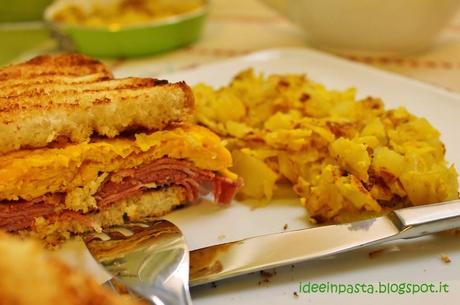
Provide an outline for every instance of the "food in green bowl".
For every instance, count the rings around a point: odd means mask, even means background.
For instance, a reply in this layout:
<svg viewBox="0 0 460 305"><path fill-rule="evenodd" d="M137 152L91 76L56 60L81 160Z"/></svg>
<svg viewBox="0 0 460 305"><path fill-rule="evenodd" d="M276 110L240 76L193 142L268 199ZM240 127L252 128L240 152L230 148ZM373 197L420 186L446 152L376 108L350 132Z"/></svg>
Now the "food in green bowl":
<svg viewBox="0 0 460 305"><path fill-rule="evenodd" d="M207 2L202 0L104 0L90 1L62 0L50 6L45 13L45 19L57 34L65 48L90 55L102 57L131 57L152 54L176 48L190 43L198 39L201 33L207 11Z"/></svg>

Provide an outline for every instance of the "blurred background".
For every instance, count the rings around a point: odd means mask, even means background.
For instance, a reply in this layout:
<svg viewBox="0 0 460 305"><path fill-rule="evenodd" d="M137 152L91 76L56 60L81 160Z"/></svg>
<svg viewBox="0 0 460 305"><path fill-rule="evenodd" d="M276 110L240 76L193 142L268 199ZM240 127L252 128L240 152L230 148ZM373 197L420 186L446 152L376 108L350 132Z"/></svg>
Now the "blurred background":
<svg viewBox="0 0 460 305"><path fill-rule="evenodd" d="M460 93L460 0L272 0L80 0L0 0L0 65L17 62L39 54L76 51L100 58L113 67L133 68L148 63L152 68L151 74L158 75L268 48L293 47L312 48L337 55L345 59L359 62L398 73Z"/></svg>

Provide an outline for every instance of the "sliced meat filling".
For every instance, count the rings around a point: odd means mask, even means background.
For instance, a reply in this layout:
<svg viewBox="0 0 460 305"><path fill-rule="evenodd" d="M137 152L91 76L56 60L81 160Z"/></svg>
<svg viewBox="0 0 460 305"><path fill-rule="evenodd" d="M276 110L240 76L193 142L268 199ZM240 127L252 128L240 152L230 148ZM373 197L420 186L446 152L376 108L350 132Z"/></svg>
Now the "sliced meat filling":
<svg viewBox="0 0 460 305"><path fill-rule="evenodd" d="M52 195L45 195L30 201L20 200L13 203L6 201L0 203L0 229L8 231L17 231L31 226L35 218L41 216L46 217L54 215L59 209L59 205L64 199L64 194L54 194Z"/></svg>
<svg viewBox="0 0 460 305"><path fill-rule="evenodd" d="M207 194L212 190L216 202L221 203L229 203L240 184L230 179L219 175L211 171L201 169L191 166L189 162L175 159L163 158L137 168L122 170L110 175L95 196L99 207L103 208L113 203L133 196L141 193L147 189L171 185L176 185L183 186L186 191L186 196L189 201L195 201L201 196Z"/></svg>
<svg viewBox="0 0 460 305"><path fill-rule="evenodd" d="M188 201L195 201L201 196L212 192L217 203L229 203L241 185L241 181L235 181L208 170L200 169L183 160L162 158L136 168L119 171L108 176L95 195L99 209L104 209L117 202L135 196L152 189L173 185L183 186ZM42 196L33 200L6 201L0 202L0 230L15 231L28 228L34 223L34 219L38 217L54 218L71 214L80 215L79 213L63 210L64 194L60 193Z"/></svg>

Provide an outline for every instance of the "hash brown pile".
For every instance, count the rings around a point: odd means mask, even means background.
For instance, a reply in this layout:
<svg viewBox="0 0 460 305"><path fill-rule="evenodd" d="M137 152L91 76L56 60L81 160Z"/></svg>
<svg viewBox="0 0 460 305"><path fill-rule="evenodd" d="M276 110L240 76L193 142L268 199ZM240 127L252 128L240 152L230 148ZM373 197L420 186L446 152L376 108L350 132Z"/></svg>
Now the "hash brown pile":
<svg viewBox="0 0 460 305"><path fill-rule="evenodd" d="M358 100L354 87L343 91L330 90L300 74L259 76L251 68L238 74L229 85L216 90L204 83L193 87L197 111L195 119L226 139L234 159L234 171L245 179L245 185L240 192L242 198L270 199L278 186L283 183L290 183L307 209L312 220L317 223L336 222L377 215L390 209L457 199L458 195L457 173L453 165L448 165L444 158L445 148L439 137L440 133L425 119L414 116L403 107L386 111L382 100L371 97Z"/></svg>

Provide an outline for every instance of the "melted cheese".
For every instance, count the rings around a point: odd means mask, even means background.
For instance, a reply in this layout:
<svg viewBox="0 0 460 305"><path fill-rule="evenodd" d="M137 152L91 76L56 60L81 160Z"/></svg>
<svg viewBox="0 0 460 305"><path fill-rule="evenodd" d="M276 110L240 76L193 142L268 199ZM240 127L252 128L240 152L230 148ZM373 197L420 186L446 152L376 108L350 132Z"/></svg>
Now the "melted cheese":
<svg viewBox="0 0 460 305"><path fill-rule="evenodd" d="M99 139L89 143L69 144L62 148L48 148L29 150L23 150L0 156L0 200L16 200L20 198L29 200L48 193L59 192L68 192L78 187L84 186L97 178L99 173L112 172L122 169L132 168L159 158L166 157L189 160L199 168L223 172L231 165L231 155L223 145L219 137L207 129L194 125L181 125L172 129L146 133L136 134L134 138Z"/></svg>

